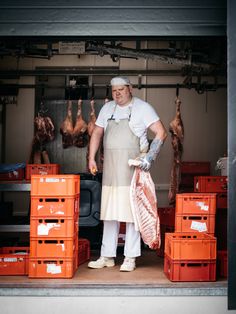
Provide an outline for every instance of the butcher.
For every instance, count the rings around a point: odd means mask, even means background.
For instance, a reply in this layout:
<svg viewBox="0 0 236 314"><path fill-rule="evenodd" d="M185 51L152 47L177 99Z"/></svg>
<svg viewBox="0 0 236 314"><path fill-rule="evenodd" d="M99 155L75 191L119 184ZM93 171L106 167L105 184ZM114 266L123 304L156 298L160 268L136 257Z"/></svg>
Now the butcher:
<svg viewBox="0 0 236 314"><path fill-rule="evenodd" d="M95 159L100 143L103 137L104 152L104 156L101 205L100 217L103 222L103 235L100 256L97 260L89 262L88 267L96 269L115 266L115 261L118 239L120 222L126 222L126 232L124 248L124 260L119 270L129 272L136 268L136 257L141 256L141 239L140 232L135 229L134 218L132 212L130 200L130 188L132 179L134 172L134 167L130 167L128 162L131 158L140 161L136 164L143 170L148 171L159 153L167 136L167 133L159 117L152 106L148 103L132 95L132 86L128 77L115 77L111 80L112 94L113 100L106 103L100 111L91 137L89 151L89 169L92 174L96 174L97 166ZM147 138L147 132L149 128L154 134L154 138L151 143L150 148Z"/></svg>

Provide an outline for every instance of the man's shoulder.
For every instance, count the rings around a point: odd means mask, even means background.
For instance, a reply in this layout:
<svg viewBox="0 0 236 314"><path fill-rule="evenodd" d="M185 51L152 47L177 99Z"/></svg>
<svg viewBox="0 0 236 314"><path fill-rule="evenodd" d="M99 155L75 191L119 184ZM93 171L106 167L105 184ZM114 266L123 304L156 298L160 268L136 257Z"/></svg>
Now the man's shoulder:
<svg viewBox="0 0 236 314"><path fill-rule="evenodd" d="M108 109L109 111L109 109L114 107L115 105L115 104L114 100L113 100L106 102L103 106L104 110Z"/></svg>
<svg viewBox="0 0 236 314"><path fill-rule="evenodd" d="M135 107L140 108L150 107L151 105L147 102L137 97L134 97L134 103Z"/></svg>
<svg viewBox="0 0 236 314"><path fill-rule="evenodd" d="M106 111L104 112L111 110L111 107L112 109L115 105L115 102L113 101L109 101L105 103L102 107L103 111Z"/></svg>

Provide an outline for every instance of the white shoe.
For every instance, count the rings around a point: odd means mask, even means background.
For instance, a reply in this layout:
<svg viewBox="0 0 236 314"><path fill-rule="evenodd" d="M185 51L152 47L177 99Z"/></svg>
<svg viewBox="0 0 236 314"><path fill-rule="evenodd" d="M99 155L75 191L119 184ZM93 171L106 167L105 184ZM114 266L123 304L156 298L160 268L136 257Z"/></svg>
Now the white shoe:
<svg viewBox="0 0 236 314"><path fill-rule="evenodd" d="M105 257L101 256L100 258L95 261L92 261L88 263L88 267L91 268L96 269L100 269L106 267L111 267L115 266L115 263L114 258L110 257Z"/></svg>
<svg viewBox="0 0 236 314"><path fill-rule="evenodd" d="M124 261L120 268L120 271L124 271L129 272L133 271L136 267L135 258L131 258L125 257Z"/></svg>

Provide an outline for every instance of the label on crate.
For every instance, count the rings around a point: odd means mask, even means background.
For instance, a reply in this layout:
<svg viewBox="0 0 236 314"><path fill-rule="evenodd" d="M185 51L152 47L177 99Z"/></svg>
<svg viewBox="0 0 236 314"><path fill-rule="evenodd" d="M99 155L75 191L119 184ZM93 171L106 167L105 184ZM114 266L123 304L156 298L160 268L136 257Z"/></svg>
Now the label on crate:
<svg viewBox="0 0 236 314"><path fill-rule="evenodd" d="M207 204L206 206L204 202L196 202L196 205L200 207L201 210L208 211L209 210L209 206Z"/></svg>
<svg viewBox="0 0 236 314"><path fill-rule="evenodd" d="M56 227L60 228L60 224L56 223L49 223L45 224L42 224L38 225L37 232L38 235L48 235L50 230L50 229L54 228L58 228Z"/></svg>
<svg viewBox="0 0 236 314"><path fill-rule="evenodd" d="M191 229L196 230L200 232L204 232L207 231L207 227L205 222L203 223L195 221L192 221L191 223L191 227L190 227Z"/></svg>
<svg viewBox="0 0 236 314"><path fill-rule="evenodd" d="M52 182L52 183L56 182L60 182L60 179L58 178L47 178L46 177L45 182L50 182L48 183ZM61 181L63 182L62 179Z"/></svg>
<svg viewBox="0 0 236 314"><path fill-rule="evenodd" d="M47 264L47 273L56 274L58 274L62 272L61 270L61 266L60 265L52 264Z"/></svg>
<svg viewBox="0 0 236 314"><path fill-rule="evenodd" d="M17 258L6 257L8 258L3 258L3 261L6 262L17 262Z"/></svg>

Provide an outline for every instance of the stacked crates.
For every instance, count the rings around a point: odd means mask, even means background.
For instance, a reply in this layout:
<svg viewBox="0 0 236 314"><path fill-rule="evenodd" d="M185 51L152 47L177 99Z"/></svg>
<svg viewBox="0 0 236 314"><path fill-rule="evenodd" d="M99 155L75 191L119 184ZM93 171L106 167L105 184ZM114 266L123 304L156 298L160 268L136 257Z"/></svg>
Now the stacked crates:
<svg viewBox="0 0 236 314"><path fill-rule="evenodd" d="M196 176L194 179L194 191L198 193L203 193L201 192L209 193L213 192L217 194L216 203L215 231L215 235L217 239L217 250L221 253L217 254L218 264L224 265L218 269L220 269L218 272L220 276L226 277L227 271L221 271L227 267L224 267L226 261L227 264L227 182L227 176Z"/></svg>
<svg viewBox="0 0 236 314"><path fill-rule="evenodd" d="M167 277L173 281L214 281L216 278L216 239L214 236L216 204L216 193L184 193L176 195L175 229L175 233L166 233L165 238L165 250L164 271Z"/></svg>
<svg viewBox="0 0 236 314"><path fill-rule="evenodd" d="M183 193L176 195L176 204L175 227L175 232L204 232L209 234L214 235L215 229L215 224L216 202L216 193Z"/></svg>
<svg viewBox="0 0 236 314"><path fill-rule="evenodd" d="M29 271L29 277L34 278L72 278L78 266L78 251L79 207L80 179L79 175L31 175L31 205L30 228L30 248Z"/></svg>
<svg viewBox="0 0 236 314"><path fill-rule="evenodd" d="M212 236L207 234L179 233L172 233L166 234L165 245L165 250L164 271L167 277L172 281L215 281L216 275L216 239Z"/></svg>

